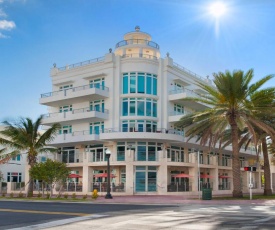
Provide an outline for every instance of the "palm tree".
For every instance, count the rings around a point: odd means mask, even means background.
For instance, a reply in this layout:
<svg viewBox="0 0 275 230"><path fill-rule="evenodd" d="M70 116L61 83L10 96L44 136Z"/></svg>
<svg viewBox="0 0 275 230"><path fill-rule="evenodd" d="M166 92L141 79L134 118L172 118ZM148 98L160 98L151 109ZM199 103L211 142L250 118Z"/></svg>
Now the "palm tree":
<svg viewBox="0 0 275 230"><path fill-rule="evenodd" d="M240 166L239 155L239 142L240 138L239 134L239 130L244 130L246 127L255 140L257 138L253 127L257 127L265 132L274 134L273 128L264 123L259 117L265 115L272 115L275 111L274 103L275 87L260 89L263 85L274 76L269 75L252 84L251 83L253 76L253 71L252 69L245 73L240 70L231 72L227 71L224 73L221 72L213 74L215 87L205 84L201 82L197 82L197 86L203 89L208 95L201 95L197 98L187 98L184 100L192 100L207 104L209 108L202 111L195 112L192 116L182 117L180 121L175 125L185 127L191 118L192 124L186 134L188 136L204 133L204 143L212 135L221 138L225 130L230 129L232 146L232 160L233 182L233 197L242 197Z"/></svg>
<svg viewBox="0 0 275 230"><path fill-rule="evenodd" d="M27 160L31 169L35 165L37 161L37 157L39 153L52 153L56 152L56 149L47 146L54 138L60 128L60 124L54 124L48 129L43 133L39 132L39 128L40 128L43 116L41 114L36 121L32 121L32 119L28 118L20 118L18 122L14 122L4 121L3 123L5 127L4 130L0 131L0 144L7 147L13 149L11 150L22 152L26 151L27 155ZM28 196L32 196L33 192L33 181L31 177L30 178L28 189Z"/></svg>

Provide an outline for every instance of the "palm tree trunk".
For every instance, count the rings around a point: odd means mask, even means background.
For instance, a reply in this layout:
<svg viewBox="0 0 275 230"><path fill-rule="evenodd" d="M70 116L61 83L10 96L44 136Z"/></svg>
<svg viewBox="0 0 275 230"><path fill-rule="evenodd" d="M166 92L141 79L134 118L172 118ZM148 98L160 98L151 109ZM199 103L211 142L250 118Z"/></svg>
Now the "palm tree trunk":
<svg viewBox="0 0 275 230"><path fill-rule="evenodd" d="M28 192L27 196L29 197L33 197L33 188L34 186L33 179L30 175L29 180ZM30 169L35 165L36 161L36 156L33 154L28 153L28 162L30 166Z"/></svg>
<svg viewBox="0 0 275 230"><path fill-rule="evenodd" d="M264 137L262 140L262 146L264 161L264 194L265 196L272 195L271 182L270 166L268 154L266 139Z"/></svg>
<svg viewBox="0 0 275 230"><path fill-rule="evenodd" d="M232 156L233 160L232 164L233 176L233 192L232 194L234 198L239 198L243 197L242 189L241 184L241 178L240 163L239 156L238 137L238 128L235 120L233 119L235 118L231 118L230 123L232 134L232 149L233 151Z"/></svg>

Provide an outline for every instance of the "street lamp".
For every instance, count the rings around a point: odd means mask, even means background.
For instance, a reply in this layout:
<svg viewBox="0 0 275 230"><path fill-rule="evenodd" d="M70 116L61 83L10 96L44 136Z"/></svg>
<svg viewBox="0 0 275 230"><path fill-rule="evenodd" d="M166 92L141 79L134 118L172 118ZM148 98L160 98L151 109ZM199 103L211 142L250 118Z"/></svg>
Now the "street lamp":
<svg viewBox="0 0 275 230"><path fill-rule="evenodd" d="M107 148L105 153L107 160L107 194L105 195L105 199L111 199L113 198L111 194L110 193L110 159L111 151Z"/></svg>

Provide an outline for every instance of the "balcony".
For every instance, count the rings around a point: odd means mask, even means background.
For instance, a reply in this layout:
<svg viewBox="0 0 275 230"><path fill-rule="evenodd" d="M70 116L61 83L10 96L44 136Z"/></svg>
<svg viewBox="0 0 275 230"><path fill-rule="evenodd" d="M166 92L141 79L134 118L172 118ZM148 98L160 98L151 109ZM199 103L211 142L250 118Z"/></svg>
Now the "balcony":
<svg viewBox="0 0 275 230"><path fill-rule="evenodd" d="M80 101L89 100L93 99L94 100L98 100L103 99L109 97L109 88L105 86L96 84L91 84L87 85L81 86L58 91L51 92L43 94L41 94L40 103L41 104L55 107L64 104L68 103L68 101L72 104L76 103Z"/></svg>
<svg viewBox="0 0 275 230"><path fill-rule="evenodd" d="M122 128L124 129L114 128L106 129L103 131L105 132L100 134L100 139L103 140L115 140L113 141L129 140L133 139L134 140L138 139L139 140L147 140L149 139L153 141L169 141L178 142L180 143L184 141L184 137L182 132L177 130L160 128L161 129L137 129L130 127L132 128Z"/></svg>
<svg viewBox="0 0 275 230"><path fill-rule="evenodd" d="M175 111L173 111L169 113L168 122L176 122L180 120L184 115L187 115L187 113Z"/></svg>
<svg viewBox="0 0 275 230"><path fill-rule="evenodd" d="M138 53L132 53L130 54L125 54L120 57L125 58L143 58L155 60L157 60L159 59L155 56L146 54Z"/></svg>
<svg viewBox="0 0 275 230"><path fill-rule="evenodd" d="M104 61L104 57L98 57L100 58L96 58L81 62L73 64L67 66L61 67L58 68L58 71L63 71L75 68L84 66L100 62L103 62Z"/></svg>
<svg viewBox="0 0 275 230"><path fill-rule="evenodd" d="M103 121L108 119L109 115L109 111L105 109L103 110L101 109L91 110L89 106L85 108L75 109L71 111L52 113L51 113L44 115L42 124L47 125L51 125L54 123L70 122L70 124L78 123L79 121L80 120L90 122L98 122Z"/></svg>
<svg viewBox="0 0 275 230"><path fill-rule="evenodd" d="M169 101L173 102L174 103L198 110L203 110L210 107L206 105L206 104L192 100L182 100L188 97L197 98L206 98L192 90L188 89L177 89L175 90L171 90L169 93Z"/></svg>
<svg viewBox="0 0 275 230"><path fill-rule="evenodd" d="M142 39L129 39L127 40L123 40L119 42L116 44L116 48L123 47L123 46L136 45L148 46L159 50L159 45L156 43L155 42Z"/></svg>
<svg viewBox="0 0 275 230"><path fill-rule="evenodd" d="M53 146L60 147L65 146L69 144L71 145L78 144L87 144L92 142L93 141L98 141L99 139L99 135L97 134L90 134L90 132L89 130L86 130L82 131L75 131L71 133L64 134L60 134L56 136L54 140L49 144Z"/></svg>

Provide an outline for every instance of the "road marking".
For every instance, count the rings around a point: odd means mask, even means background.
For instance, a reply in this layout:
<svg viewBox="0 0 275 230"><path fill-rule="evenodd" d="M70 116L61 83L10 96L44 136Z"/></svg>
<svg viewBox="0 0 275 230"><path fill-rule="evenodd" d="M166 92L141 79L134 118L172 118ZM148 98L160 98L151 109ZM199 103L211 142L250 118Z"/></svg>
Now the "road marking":
<svg viewBox="0 0 275 230"><path fill-rule="evenodd" d="M55 227L63 225L65 225L81 221L84 221L98 218L107 217L107 215L87 215L89 216L78 217L66 219L54 221L49 222L41 224L33 225L24 227L14 228L9 230L38 230L48 228Z"/></svg>
<svg viewBox="0 0 275 230"><path fill-rule="evenodd" d="M63 215L80 216L88 216L92 214L79 213L63 212L54 212L46 211L30 210L24 210L8 209L0 209L0 211L7 212L9 212L28 213L45 214L59 215Z"/></svg>

